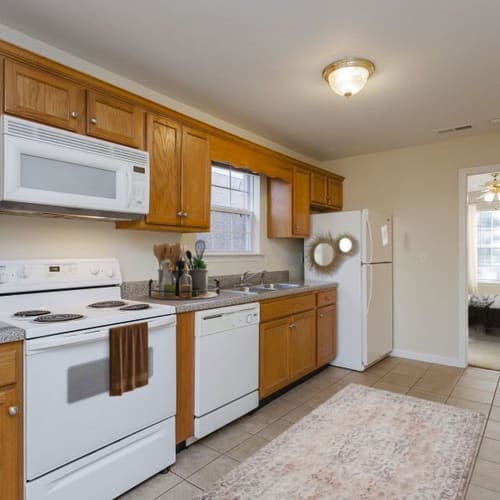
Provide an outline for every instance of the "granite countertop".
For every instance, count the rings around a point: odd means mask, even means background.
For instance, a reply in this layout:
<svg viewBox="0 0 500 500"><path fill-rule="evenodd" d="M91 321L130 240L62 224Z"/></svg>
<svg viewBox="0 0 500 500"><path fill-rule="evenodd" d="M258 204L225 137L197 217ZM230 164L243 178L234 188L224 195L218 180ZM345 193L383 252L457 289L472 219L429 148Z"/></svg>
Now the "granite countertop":
<svg viewBox="0 0 500 500"><path fill-rule="evenodd" d="M22 340L24 340L25 335L25 331L24 329L12 326L6 323L0 322L0 344L5 343Z"/></svg>
<svg viewBox="0 0 500 500"><path fill-rule="evenodd" d="M271 291L259 293L246 293L233 290L221 289L220 295L209 299L173 300L156 299L143 295L127 298L140 301L174 306L177 313L181 313L204 310L254 302L259 302L276 298L311 292L336 287L338 283L332 282L311 282L300 283L300 287L288 289L275 289Z"/></svg>

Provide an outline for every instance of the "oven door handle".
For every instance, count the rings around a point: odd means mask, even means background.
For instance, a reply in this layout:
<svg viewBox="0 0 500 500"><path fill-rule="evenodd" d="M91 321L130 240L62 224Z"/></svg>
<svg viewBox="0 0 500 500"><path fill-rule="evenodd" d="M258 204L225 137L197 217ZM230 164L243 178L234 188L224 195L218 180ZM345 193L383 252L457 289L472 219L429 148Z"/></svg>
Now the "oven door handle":
<svg viewBox="0 0 500 500"><path fill-rule="evenodd" d="M89 343L99 341L105 338L109 335L109 329L100 329L96 330L92 330L85 332L75 332L77 333L59 335L48 338L35 339L35 340L26 342L26 353L27 355L40 353L63 347L70 345Z"/></svg>
<svg viewBox="0 0 500 500"><path fill-rule="evenodd" d="M29 355L47 351L69 345L84 344L99 341L109 336L109 328L104 328L85 331L76 332L69 334L56 335L49 338L41 338L26 342L26 354ZM169 325L175 326L175 316L171 315L153 319L147 322L149 330ZM126 324L133 324L138 322L132 322Z"/></svg>

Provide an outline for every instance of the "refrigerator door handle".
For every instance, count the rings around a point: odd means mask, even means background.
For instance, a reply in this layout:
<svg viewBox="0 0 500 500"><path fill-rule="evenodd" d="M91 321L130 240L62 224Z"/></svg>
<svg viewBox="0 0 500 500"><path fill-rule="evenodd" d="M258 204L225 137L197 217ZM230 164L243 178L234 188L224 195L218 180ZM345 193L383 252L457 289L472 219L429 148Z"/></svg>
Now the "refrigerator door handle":
<svg viewBox="0 0 500 500"><path fill-rule="evenodd" d="M367 234L366 249L367 254L366 257L366 262L371 263L372 261L373 248L372 239L372 235L370 223L368 217L367 217L365 221L366 227L366 236Z"/></svg>
<svg viewBox="0 0 500 500"><path fill-rule="evenodd" d="M372 300L373 292L373 266L369 265L367 266L366 266L368 271L367 276L367 289L368 293L367 296L366 315L369 312Z"/></svg>

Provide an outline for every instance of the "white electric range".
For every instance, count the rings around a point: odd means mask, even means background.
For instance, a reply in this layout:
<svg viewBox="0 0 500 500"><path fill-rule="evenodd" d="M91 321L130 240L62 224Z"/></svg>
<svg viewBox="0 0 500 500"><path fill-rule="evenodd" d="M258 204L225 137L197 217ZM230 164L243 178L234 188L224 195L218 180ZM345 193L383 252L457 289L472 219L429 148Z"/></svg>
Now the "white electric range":
<svg viewBox="0 0 500 500"><path fill-rule="evenodd" d="M0 261L0 321L25 329L24 360L25 500L112 499L175 462L176 363L175 310L172 306L140 303L121 299L121 276L118 262L114 259L90 259L56 260ZM109 396L109 327L141 322L148 322L149 384L118 396Z"/></svg>

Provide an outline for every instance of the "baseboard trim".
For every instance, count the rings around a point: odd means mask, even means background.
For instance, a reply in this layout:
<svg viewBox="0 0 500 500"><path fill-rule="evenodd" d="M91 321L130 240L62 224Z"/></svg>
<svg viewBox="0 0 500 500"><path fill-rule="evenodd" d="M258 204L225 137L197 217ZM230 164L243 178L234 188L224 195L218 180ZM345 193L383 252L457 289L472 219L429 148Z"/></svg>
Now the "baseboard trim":
<svg viewBox="0 0 500 500"><path fill-rule="evenodd" d="M414 360L427 362L450 366L460 367L462 368L467 365L458 357L454 358L441 356L427 353L423 353L398 349L394 349L391 354L391 356L399 357Z"/></svg>

